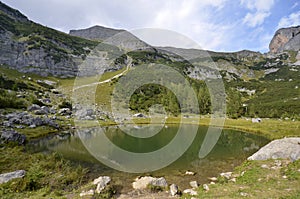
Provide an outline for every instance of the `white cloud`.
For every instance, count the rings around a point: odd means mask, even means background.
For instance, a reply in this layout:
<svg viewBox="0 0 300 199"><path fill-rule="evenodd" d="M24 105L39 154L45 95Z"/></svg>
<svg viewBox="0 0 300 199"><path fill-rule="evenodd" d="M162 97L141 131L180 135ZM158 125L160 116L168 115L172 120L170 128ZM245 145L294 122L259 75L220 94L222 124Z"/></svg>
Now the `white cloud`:
<svg viewBox="0 0 300 199"><path fill-rule="evenodd" d="M268 12L258 12L256 13L246 13L248 14L244 17L243 22L244 23L251 27L255 27L259 25L263 24L264 20L271 14Z"/></svg>
<svg viewBox="0 0 300 199"><path fill-rule="evenodd" d="M250 40L248 36L253 26L262 24L269 12L274 0L255 1L251 0L252 4L244 0L241 2L246 8L250 15L244 19L244 23L240 20L242 12L246 16L245 10L235 3L242 0L237 0L234 2L227 0L153 0L141 0L137 1L131 0L112 0L108 1L102 0L88 0L84 2L81 0L28 0L24 1L6 0L2 0L17 9L19 9L31 19L45 25L67 32L71 29L77 29L86 28L95 25L100 25L113 28L120 28L130 30L145 28L158 28L171 30L187 36L198 43L202 48L217 51L221 50L228 51L234 51L248 48L252 49L255 44Z"/></svg>
<svg viewBox="0 0 300 199"><path fill-rule="evenodd" d="M288 16L283 17L279 22L278 27L278 29L281 28L289 27L294 26L300 25L300 11L293 13Z"/></svg>
<svg viewBox="0 0 300 199"><path fill-rule="evenodd" d="M274 4L274 0L241 0L240 3L241 5L251 11L250 13L249 11L243 19L243 23L246 24L251 27L255 27L263 24L266 18L270 16L270 11Z"/></svg>

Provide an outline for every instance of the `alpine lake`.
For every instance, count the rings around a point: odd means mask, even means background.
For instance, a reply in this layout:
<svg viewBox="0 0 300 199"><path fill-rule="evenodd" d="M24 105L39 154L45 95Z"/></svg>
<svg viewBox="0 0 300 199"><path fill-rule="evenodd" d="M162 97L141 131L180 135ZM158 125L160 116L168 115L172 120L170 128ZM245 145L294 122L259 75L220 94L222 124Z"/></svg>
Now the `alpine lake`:
<svg viewBox="0 0 300 199"><path fill-rule="evenodd" d="M112 152L114 147L142 156L146 156L153 151L160 151L167 145L172 143L178 133L179 125L158 126L128 125L121 128L116 126L112 126L78 130L73 133L68 133L46 137L41 139L32 141L28 146L28 150L35 152L51 153L55 152L60 154L74 164L83 166L89 170L88 175L92 178L96 178L100 176L111 176L113 184L119 187L121 192L127 192L132 190L132 183L137 176L144 176L165 177L169 184L177 184L181 190L189 188L189 182L195 180L201 184L209 182L209 177L217 177L220 173L232 171L235 167L239 165L260 148L270 141L263 137L257 135L239 131L227 129L220 130L221 133L214 146L205 157L199 157L199 151L205 139L208 130L208 126L201 126L184 124L180 126L184 134L188 137L191 132L195 132L190 143L187 147L182 149L178 143L170 150L161 157L154 158L150 158L140 166L146 168L145 172L132 172L120 171L102 163L100 156L96 154L97 148L106 147L100 139L106 138L110 141L112 148L108 151ZM154 171L147 171L147 166L163 164L163 160L173 158L173 162ZM122 158L127 158L119 153L120 160L116 159L110 159L109 155L105 154L105 159L122 164ZM131 164L136 166L134 159L128 160ZM195 175L186 175L186 171L191 171ZM177 150L183 150L181 155L176 153ZM128 134L124 132L124 129L132 133ZM153 131L159 131L153 135ZM138 133L142 136L134 136ZM171 157L174 155L179 157ZM184 140L181 141L184 145Z"/></svg>

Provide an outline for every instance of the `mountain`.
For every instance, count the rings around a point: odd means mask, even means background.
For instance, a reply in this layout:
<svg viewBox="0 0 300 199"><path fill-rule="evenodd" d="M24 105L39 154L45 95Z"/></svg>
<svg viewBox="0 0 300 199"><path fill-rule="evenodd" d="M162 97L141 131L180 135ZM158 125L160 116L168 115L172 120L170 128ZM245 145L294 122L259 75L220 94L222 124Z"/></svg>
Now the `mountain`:
<svg viewBox="0 0 300 199"><path fill-rule="evenodd" d="M20 72L29 73L34 73L45 76L69 77L73 77L77 74L78 66L84 59L87 55L99 42L88 40L82 38L71 36L53 29L45 27L39 24L32 22L28 18L18 11L9 7L1 2L0 3L0 64L5 65L8 67L19 70Z"/></svg>
<svg viewBox="0 0 300 199"><path fill-rule="evenodd" d="M185 49L170 47L153 47L138 38L126 30L116 30L99 26L95 26L87 29L73 30L66 34L31 21L20 12L0 2L0 69L7 67L23 73L33 73L44 76L53 76L63 78L76 76L84 70L83 76L89 76L114 70L118 78L122 75L118 70L126 68L125 72L141 65L151 63L164 64L172 67L185 76L192 84L200 97L204 93L208 96L204 114L209 113L209 91L201 88L207 83L202 80L218 79L222 78L225 85L228 99L229 115L236 117L242 116L277 117L282 117L287 115L292 118L299 117L300 106L299 101L300 69L299 32L300 26L281 29L276 32L270 44L270 53L264 54L247 50L236 52L217 52L194 49ZM145 111L153 101L143 94L147 93L151 96L154 92L164 94L169 92L158 86L154 86L149 91L147 85L142 92L136 93L131 109L137 111ZM171 110L176 106L176 100L165 107ZM101 95L101 99L107 99L111 96L109 92L107 97ZM170 100L161 97L156 100L163 99L164 104ZM142 110L136 109L144 106ZM108 102L100 102L104 105ZM170 95L166 95L170 98L173 99Z"/></svg>
<svg viewBox="0 0 300 199"><path fill-rule="evenodd" d="M69 34L71 35L93 40L100 41L107 43L111 45L116 46L126 51L140 50L147 51L155 51L152 46L141 40L137 37L131 33L125 30L123 30L113 29L101 26L94 26L86 29L76 30L70 30Z"/></svg>
<svg viewBox="0 0 300 199"><path fill-rule="evenodd" d="M102 41L107 39L112 36L125 31L126 30L120 30L116 29L108 28L102 26L98 26L98 25L86 29L74 30L70 30L69 34L71 35L80 37L92 40L97 40Z"/></svg>
<svg viewBox="0 0 300 199"><path fill-rule="evenodd" d="M284 28L277 30L272 40L271 41L269 46L270 52L275 53L279 53L284 51L285 50L291 50L296 51L300 50L300 26L296 26L294 27Z"/></svg>

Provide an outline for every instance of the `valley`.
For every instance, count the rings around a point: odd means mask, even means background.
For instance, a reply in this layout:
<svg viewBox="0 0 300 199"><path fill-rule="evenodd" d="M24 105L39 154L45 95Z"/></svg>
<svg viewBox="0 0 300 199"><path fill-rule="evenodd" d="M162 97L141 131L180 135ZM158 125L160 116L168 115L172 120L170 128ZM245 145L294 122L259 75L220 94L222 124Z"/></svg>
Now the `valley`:
<svg viewBox="0 0 300 199"><path fill-rule="evenodd" d="M235 52L216 52L197 49L189 49L151 46L128 31L97 26L86 29L72 30L67 34L33 22L20 12L0 2L0 155L0 175L19 170L27 173L5 183L5 177L0 177L0 198L148 198L172 198L171 183L180 186L174 195L183 198L239 198L243 197L258 198L298 198L300 193L300 156L299 149L295 150L295 159L290 157L251 161L246 159L272 140L291 138L299 139L300 125L300 26L283 28L277 31L270 43L270 52L263 53L246 50ZM183 153L179 155L180 159L170 166L157 171L133 172L123 172L117 171L98 161L97 155L93 157L87 146L103 146L96 141L104 134L118 147L138 154L143 152L158 151L173 139L180 125L184 126L186 135L181 139L181 144L185 143L194 127L206 130L195 131L196 141ZM215 140L216 146L208 158L199 159L200 142L205 144L205 134L208 128L220 129L220 137ZM130 185L144 176L158 177L142 189L135 189ZM108 147L103 158L113 165L117 162L128 161L125 156L119 156L119 160L109 160L115 149ZM163 131L149 139L153 141L143 142L148 132L147 127L153 128L160 125ZM128 127L130 133L137 131L142 141L131 135L126 135L120 131ZM179 143L176 149L162 158L162 162L182 147ZM111 177L106 184L104 178L95 184L96 178L105 175ZM134 169L140 167L129 161ZM166 177L166 184L159 177ZM200 170L205 169L205 175Z"/></svg>

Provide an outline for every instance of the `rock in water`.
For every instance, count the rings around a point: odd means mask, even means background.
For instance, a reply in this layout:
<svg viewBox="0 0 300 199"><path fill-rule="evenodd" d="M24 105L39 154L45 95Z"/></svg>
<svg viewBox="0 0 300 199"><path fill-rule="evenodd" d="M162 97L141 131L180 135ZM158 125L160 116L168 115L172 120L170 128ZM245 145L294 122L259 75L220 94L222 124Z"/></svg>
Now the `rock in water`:
<svg viewBox="0 0 300 199"><path fill-rule="evenodd" d="M248 160L259 160L276 159L281 158L285 159L289 158L293 161L298 160L300 157L300 138L285 138L277 140L275 140L263 147L257 152L248 158Z"/></svg>
<svg viewBox="0 0 300 199"><path fill-rule="evenodd" d="M18 178L20 178L24 177L26 172L23 170L18 170L13 172L1 174L0 177L0 184L8 182L11 180Z"/></svg>

